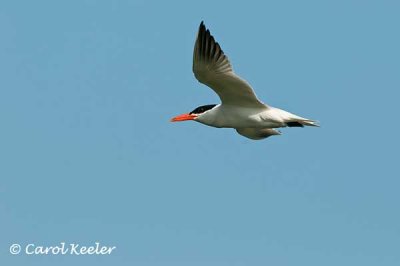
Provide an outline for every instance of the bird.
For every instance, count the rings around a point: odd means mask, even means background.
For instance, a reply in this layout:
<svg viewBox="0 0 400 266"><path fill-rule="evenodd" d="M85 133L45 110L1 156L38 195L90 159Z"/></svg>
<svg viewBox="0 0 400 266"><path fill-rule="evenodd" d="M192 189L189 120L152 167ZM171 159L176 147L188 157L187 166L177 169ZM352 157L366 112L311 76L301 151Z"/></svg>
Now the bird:
<svg viewBox="0 0 400 266"><path fill-rule="evenodd" d="M199 106L190 112L179 115L172 118L170 122L195 121L212 127L221 128L232 128L236 130L238 134L253 140L260 140L272 136L282 134L277 128L290 127L319 126L317 121L301 117L284 110L266 104L259 100L250 84L235 73L228 57L223 51L218 43L202 21L199 27L195 43L193 54L193 64L192 68L195 78L201 83L209 87L220 97L221 104L211 104Z"/></svg>

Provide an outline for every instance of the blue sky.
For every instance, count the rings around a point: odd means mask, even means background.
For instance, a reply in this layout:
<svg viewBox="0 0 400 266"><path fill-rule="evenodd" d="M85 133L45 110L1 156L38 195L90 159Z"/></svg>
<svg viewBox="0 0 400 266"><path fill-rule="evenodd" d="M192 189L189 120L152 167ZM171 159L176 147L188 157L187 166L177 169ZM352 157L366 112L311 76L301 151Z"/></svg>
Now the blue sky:
<svg viewBox="0 0 400 266"><path fill-rule="evenodd" d="M398 154L400 124L397 117L400 82L399 2L393 1L205 1L2 1L0 11L0 89L0 218L0 260L3 265L175 265L398 265L400 233ZM262 141L252 141L239 136L233 129L214 129L194 122L169 123L170 118L204 104L218 103L219 99L212 91L195 80L191 71L193 46L197 28L203 19L230 59L236 72L251 83L260 99L269 104L321 122L322 128L283 129L283 135ZM10 255L9 248L13 243L49 246L63 242L90 245L97 241L118 248L109 256L44 256Z"/></svg>

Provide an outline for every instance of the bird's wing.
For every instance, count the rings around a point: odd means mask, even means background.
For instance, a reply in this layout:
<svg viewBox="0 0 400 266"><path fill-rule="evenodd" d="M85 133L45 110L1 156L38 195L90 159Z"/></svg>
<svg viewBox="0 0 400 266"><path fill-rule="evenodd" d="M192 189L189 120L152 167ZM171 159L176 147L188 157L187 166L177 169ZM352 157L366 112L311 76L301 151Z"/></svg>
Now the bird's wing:
<svg viewBox="0 0 400 266"><path fill-rule="evenodd" d="M203 22L201 22L195 44L193 58L193 71L197 80L213 89L219 96L223 104L247 107L262 108L268 107L258 99L250 85L244 80L235 74L228 58L224 53L218 43L206 28Z"/></svg>
<svg viewBox="0 0 400 266"><path fill-rule="evenodd" d="M259 140L275 135L281 135L280 131L270 128L236 128L237 133L247 138L255 140Z"/></svg>

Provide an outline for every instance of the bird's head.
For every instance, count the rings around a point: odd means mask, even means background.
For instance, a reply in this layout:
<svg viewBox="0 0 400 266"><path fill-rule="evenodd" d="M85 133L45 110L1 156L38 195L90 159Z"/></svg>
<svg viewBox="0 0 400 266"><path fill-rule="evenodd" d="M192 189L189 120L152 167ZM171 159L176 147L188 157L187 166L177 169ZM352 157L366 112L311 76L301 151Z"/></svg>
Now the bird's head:
<svg viewBox="0 0 400 266"><path fill-rule="evenodd" d="M199 106L189 113L182 114L174 117L171 120L171 122L178 122L192 120L196 120L206 113L208 112L216 106L216 104L210 104L212 105L207 105Z"/></svg>

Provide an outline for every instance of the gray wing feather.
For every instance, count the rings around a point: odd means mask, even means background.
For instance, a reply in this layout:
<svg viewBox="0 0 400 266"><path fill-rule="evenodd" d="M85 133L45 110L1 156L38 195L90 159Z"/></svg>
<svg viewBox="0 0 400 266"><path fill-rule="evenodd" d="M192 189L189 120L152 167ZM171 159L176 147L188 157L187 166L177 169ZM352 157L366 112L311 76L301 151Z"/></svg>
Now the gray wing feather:
<svg viewBox="0 0 400 266"><path fill-rule="evenodd" d="M239 134L247 138L254 140L259 140L275 135L281 135L280 131L270 128L237 128L236 130L238 134Z"/></svg>
<svg viewBox="0 0 400 266"><path fill-rule="evenodd" d="M232 66L228 58L224 53L218 43L206 28L203 22L201 22L195 44L193 56L193 71L197 80L213 89L219 96L223 104L264 108L268 107L260 101L256 96L253 90L249 84L234 73Z"/></svg>

